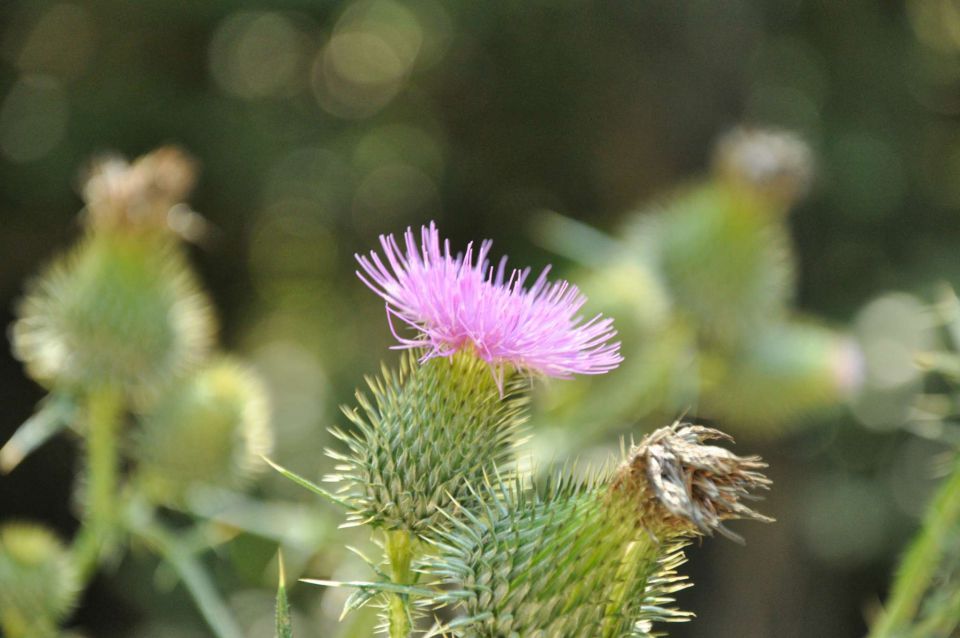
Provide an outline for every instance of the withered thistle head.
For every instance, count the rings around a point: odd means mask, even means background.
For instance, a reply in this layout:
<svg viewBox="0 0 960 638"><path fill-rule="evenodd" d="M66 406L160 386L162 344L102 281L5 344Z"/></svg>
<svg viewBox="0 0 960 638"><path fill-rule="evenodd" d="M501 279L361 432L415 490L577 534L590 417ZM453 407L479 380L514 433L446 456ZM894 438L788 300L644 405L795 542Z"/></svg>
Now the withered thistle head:
<svg viewBox="0 0 960 638"><path fill-rule="evenodd" d="M750 519L766 522L774 520L748 507L742 501L756 499L754 491L769 488L771 481L760 472L768 466L758 456L740 457L722 447L704 444L705 441L721 439L733 441L728 435L708 427L677 422L647 435L639 444L631 447L626 459L617 471L611 485L613 492L633 497L639 509L640 523L659 537L698 534L711 535L716 531L740 543L742 538L725 527L724 521L735 519Z"/></svg>
<svg viewBox="0 0 960 638"><path fill-rule="evenodd" d="M156 149L130 163L120 156L108 156L94 161L86 172L82 193L87 206L87 221L92 228L100 230L122 230L134 232L168 230L181 234L185 239L195 239L200 221L183 203L195 185L197 169L195 161L187 153L176 147L169 146ZM194 220L193 228L184 221L188 217Z"/></svg>
<svg viewBox="0 0 960 638"><path fill-rule="evenodd" d="M813 176L813 154L808 145L797 135L785 130L739 127L723 135L717 143L713 161L715 173L723 180L755 195L782 209L787 209L804 196L809 189Z"/></svg>

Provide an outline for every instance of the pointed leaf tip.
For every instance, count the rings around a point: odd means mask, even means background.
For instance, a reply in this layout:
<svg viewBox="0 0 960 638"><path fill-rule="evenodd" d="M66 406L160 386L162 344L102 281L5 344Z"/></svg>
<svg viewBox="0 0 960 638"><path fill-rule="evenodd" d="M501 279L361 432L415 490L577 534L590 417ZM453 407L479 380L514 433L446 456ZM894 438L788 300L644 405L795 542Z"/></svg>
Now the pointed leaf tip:
<svg viewBox="0 0 960 638"><path fill-rule="evenodd" d="M346 501L327 490L317 485L311 481L281 466L265 456L261 455L261 459L280 474L296 483L334 503L338 504L346 508L353 509L351 505Z"/></svg>
<svg viewBox="0 0 960 638"><path fill-rule="evenodd" d="M293 638L293 634L291 616L289 602L286 595L285 580L286 580L284 564L282 556L282 552L278 552L279 574L279 581L276 600L276 638Z"/></svg>

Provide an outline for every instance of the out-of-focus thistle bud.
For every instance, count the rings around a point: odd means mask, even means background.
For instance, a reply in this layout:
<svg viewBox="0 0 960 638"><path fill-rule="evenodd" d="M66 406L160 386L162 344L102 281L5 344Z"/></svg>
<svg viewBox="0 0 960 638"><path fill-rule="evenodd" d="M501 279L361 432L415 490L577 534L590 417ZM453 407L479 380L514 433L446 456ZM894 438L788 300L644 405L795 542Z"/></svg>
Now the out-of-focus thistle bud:
<svg viewBox="0 0 960 638"><path fill-rule="evenodd" d="M193 184L193 163L182 152L168 148L152 152L130 165L117 158L95 163L84 186L88 232L77 247L54 263L30 285L18 309L19 320L13 326L14 351L37 381L51 385L89 387L99 384L123 388L133 395L162 385L204 357L215 329L211 308L166 228L169 211L181 203Z"/></svg>
<svg viewBox="0 0 960 638"><path fill-rule="evenodd" d="M785 316L794 290L794 265L787 228L776 219L756 214L729 191L714 184L707 184L679 194L659 213L639 216L627 229L626 237L632 249L659 267L664 285L672 297L674 310L706 339L725 344L734 343L748 335L760 325L779 320Z"/></svg>
<svg viewBox="0 0 960 638"><path fill-rule="evenodd" d="M196 182L196 163L189 155L175 147L161 147L129 163L119 156L108 156L94 161L88 170L82 192L86 205L86 220L90 228L97 231L142 233L172 231L190 240L198 239L203 221L183 203ZM188 219L193 219L192 225L184 222Z"/></svg>
<svg viewBox="0 0 960 638"><path fill-rule="evenodd" d="M718 532L737 538L722 525L725 520L740 518L770 521L739 502L754 490L768 487L769 481L758 471L766 466L755 457L744 458L701 442L724 435L708 428L676 424L653 433L629 451L622 465L607 476L579 482L562 473L545 485L526 487L515 481L487 480L479 491L483 506L466 519L457 521L435 541L439 553L423 569L445 583L446 589L429 602L461 606L464 616L438 630L462 637L534 636L579 638L649 636L654 622L686 621L690 615L672 608L672 593L688 585L675 569L683 562L682 547L694 535Z"/></svg>
<svg viewBox="0 0 960 638"><path fill-rule="evenodd" d="M143 487L152 498L168 504L178 504L190 488L202 485L240 487L264 466L262 457L271 451L272 441L267 394L258 377L251 371L233 360L225 358L208 363L170 387L142 416L139 429L133 434L132 456L138 462L138 476Z"/></svg>
<svg viewBox="0 0 960 638"><path fill-rule="evenodd" d="M405 531L424 537L447 520L440 510L450 507L452 502L473 503L469 484L480 484L485 473L512 460L527 403L529 380L514 372L509 372L502 394L488 364L467 351L419 363L414 353L403 356L398 373L384 367L380 379L367 379L373 398L357 392L360 410L343 408L347 417L356 427L356 431L333 431L349 448L349 454L327 451L338 462L338 474L326 478L342 484L339 494L350 505L349 522Z"/></svg>
<svg viewBox="0 0 960 638"><path fill-rule="evenodd" d="M18 308L18 319L12 327L14 354L24 362L30 375L42 383L68 388L106 385L123 389L136 396L162 385L204 358L215 330L211 308L180 253L171 245L124 234L89 234L76 248L32 282Z"/></svg>
<svg viewBox="0 0 960 638"><path fill-rule="evenodd" d="M716 146L713 161L713 169L718 178L739 192L758 198L761 208L770 209L774 212L786 211L808 191L813 175L813 155L809 147L799 136L784 130L742 127L733 130L721 137Z"/></svg>
<svg viewBox="0 0 960 638"><path fill-rule="evenodd" d="M864 357L857 340L813 323L786 322L773 325L757 332L736 352L705 362L703 392L699 408L701 412L745 428L755 426L762 429L783 424L816 412L839 406L855 397L864 382Z"/></svg>
<svg viewBox="0 0 960 638"><path fill-rule="evenodd" d="M7 638L56 638L58 625L75 604L79 591L76 575L68 552L50 531L39 525L18 522L5 524L0 529L0 628Z"/></svg>

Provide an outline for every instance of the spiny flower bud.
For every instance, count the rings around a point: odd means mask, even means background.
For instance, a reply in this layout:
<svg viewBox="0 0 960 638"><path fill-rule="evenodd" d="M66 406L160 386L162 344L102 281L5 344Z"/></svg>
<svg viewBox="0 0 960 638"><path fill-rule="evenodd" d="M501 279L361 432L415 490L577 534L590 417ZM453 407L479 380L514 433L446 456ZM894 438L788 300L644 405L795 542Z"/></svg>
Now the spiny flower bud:
<svg viewBox="0 0 960 638"><path fill-rule="evenodd" d="M367 379L373 398L357 393L360 410L344 408L344 413L356 427L354 432L333 431L349 448L350 454L327 452L341 463L337 468L340 473L327 478L342 484L341 497L351 505L350 522L401 530L422 536L446 522L440 509L450 507L452 499L471 503L469 484L481 482L485 472L510 461L524 417L529 381L515 373L506 379L503 396L486 362L467 351L449 357L432 359L420 364L413 353L402 358L399 373L383 367L381 379Z"/></svg>
<svg viewBox="0 0 960 638"><path fill-rule="evenodd" d="M142 416L139 429L133 434L132 455L138 463L138 475L144 487L153 498L169 504L177 504L191 487L201 484L238 487L263 467L262 457L270 452L272 440L266 391L254 373L233 360L224 358L207 364L172 386Z"/></svg>
<svg viewBox="0 0 960 638"><path fill-rule="evenodd" d="M563 472L545 484L529 486L492 479L479 486L477 499L481 505L464 519L454 519L450 528L433 541L439 554L425 562L422 569L446 586L429 603L458 605L465 615L437 631L470 638L513 636L586 638L648 636L654 622L686 621L690 615L671 608L673 593L687 585L675 569L684 561L681 548L692 536L717 531L736 538L721 523L732 518L768 519L740 503L753 489L766 487L770 482L757 471L764 466L757 458L740 458L721 448L701 444L704 440L724 436L708 428L678 424L654 432L633 449L614 473L579 482Z"/></svg>
<svg viewBox="0 0 960 638"><path fill-rule="evenodd" d="M43 526L27 523L8 523L0 527L0 627L7 638L53 638L58 635L57 626L75 604L79 591L77 579L70 556L57 538Z"/></svg>
<svg viewBox="0 0 960 638"><path fill-rule="evenodd" d="M139 395L161 386L205 357L215 330L211 308L180 253L166 241L133 235L93 233L28 286L27 296L18 305L18 318L12 330L14 352L26 365L29 374L42 383L70 388L103 385L122 388L132 395Z"/></svg>
<svg viewBox="0 0 960 638"><path fill-rule="evenodd" d="M655 263L672 298L677 315L696 329L703 338L719 344L734 344L746 338L758 328L785 317L795 287L793 258L787 229L778 219L755 214L728 190L711 183L681 193L668 203L663 211L654 215L641 215L627 228L627 236L631 249Z"/></svg>
<svg viewBox="0 0 960 638"><path fill-rule="evenodd" d="M193 189L196 179L196 163L189 155L175 147L161 147L129 163L120 156L109 156L94 161L88 170L82 193L87 205L86 211L88 226L98 231L143 232L170 230L182 230L181 226L171 223L179 212L187 210L182 203Z"/></svg>
<svg viewBox="0 0 960 638"><path fill-rule="evenodd" d="M813 157L810 148L800 137L790 132L781 130L743 127L728 132L717 143L713 162L715 171L718 177L738 189L755 195L769 205L785 210L803 196L809 188L813 172Z"/></svg>
<svg viewBox="0 0 960 638"><path fill-rule="evenodd" d="M716 531L734 540L742 541L741 537L728 530L723 524L725 520L746 518L767 522L773 520L754 511L743 503L756 489L768 489L771 482L759 471L768 466L757 457L740 457L724 448L703 443L717 438L733 441L729 436L715 429L677 422L672 426L660 429L644 438L639 445L632 446L626 459L616 473L612 483L612 491L629 495L637 505L640 524L661 538L696 533L710 535Z"/></svg>

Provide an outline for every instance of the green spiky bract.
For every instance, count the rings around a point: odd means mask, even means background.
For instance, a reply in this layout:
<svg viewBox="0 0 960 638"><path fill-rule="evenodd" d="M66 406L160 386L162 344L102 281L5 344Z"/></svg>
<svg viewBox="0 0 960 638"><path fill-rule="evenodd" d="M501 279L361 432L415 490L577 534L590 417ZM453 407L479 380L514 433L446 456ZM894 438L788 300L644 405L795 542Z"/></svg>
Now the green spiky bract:
<svg viewBox="0 0 960 638"><path fill-rule="evenodd" d="M384 366L380 378L367 380L372 395L356 394L360 409L343 409L356 431L333 431L349 447L349 453L328 452L339 462L337 474L327 479L341 483L339 497L350 505L349 522L355 524L369 524L389 530L404 530L418 537L430 536L432 530L447 523L441 512L456 502L468 507L474 502L468 485L481 483L485 473L511 463L525 416L530 381L515 373L506 381L502 396L488 364L466 351L447 358L435 358L419 364L413 352L403 357L396 373Z"/></svg>
<svg viewBox="0 0 960 638"><path fill-rule="evenodd" d="M674 569L682 562L681 537L661 539L637 523L636 505L596 480L573 481L569 472L561 472L552 480L530 487L517 480L489 479L478 489L478 500L484 504L480 510L453 521L452 527L433 542L439 554L423 568L447 587L430 601L434 604L459 606L464 614L439 630L464 638L492 638L504 636L589 638L646 636L652 622L685 620L688 615L669 608L670 594L686 585Z"/></svg>
<svg viewBox="0 0 960 638"><path fill-rule="evenodd" d="M211 344L214 325L209 303L197 285L180 251L169 241L154 236L117 233L90 233L68 254L57 261L32 283L18 309L19 317L12 330L14 350L35 380L64 388L119 387L132 397L151 393L202 358Z"/></svg>

